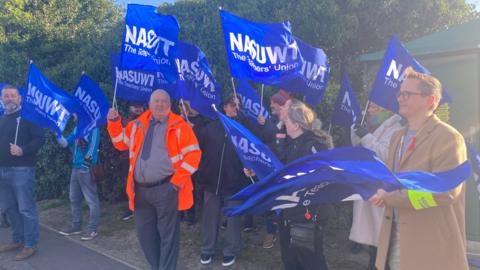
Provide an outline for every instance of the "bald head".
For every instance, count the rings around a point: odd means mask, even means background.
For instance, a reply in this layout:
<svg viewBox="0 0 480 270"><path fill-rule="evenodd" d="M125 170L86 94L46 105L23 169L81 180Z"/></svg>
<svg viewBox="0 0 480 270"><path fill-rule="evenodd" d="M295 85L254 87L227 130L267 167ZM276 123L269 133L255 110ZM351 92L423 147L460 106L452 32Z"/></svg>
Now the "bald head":
<svg viewBox="0 0 480 270"><path fill-rule="evenodd" d="M149 109L150 109L155 120L161 120L161 121L165 120L169 113L170 113L171 107L171 102L169 94L164 90L160 89L158 89L153 91L150 97L149 105Z"/></svg>

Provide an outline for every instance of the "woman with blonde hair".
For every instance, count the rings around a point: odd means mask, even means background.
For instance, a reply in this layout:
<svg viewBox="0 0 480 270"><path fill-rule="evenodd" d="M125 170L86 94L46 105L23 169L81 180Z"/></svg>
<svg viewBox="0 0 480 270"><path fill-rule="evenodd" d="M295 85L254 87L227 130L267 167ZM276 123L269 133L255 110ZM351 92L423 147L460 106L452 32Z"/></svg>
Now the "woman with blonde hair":
<svg viewBox="0 0 480 270"><path fill-rule="evenodd" d="M300 205L294 208L286 209L282 211L279 233L281 253L283 262L286 270L297 269L295 270L309 269L324 270L328 269L325 258L323 254L323 228L333 211L331 204L319 204L306 206ZM317 117L314 111L298 100L293 100L288 107L288 117L285 119L286 131L291 140L285 149L285 157L284 162L288 163L303 156L330 149L333 147L331 137L321 129L321 122Z"/></svg>

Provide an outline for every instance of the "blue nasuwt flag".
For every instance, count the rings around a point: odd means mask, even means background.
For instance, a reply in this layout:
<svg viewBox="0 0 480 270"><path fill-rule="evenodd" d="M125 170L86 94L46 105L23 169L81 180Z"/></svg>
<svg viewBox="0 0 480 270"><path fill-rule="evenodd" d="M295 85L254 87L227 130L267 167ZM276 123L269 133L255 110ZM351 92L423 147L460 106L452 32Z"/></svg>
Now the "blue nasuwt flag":
<svg viewBox="0 0 480 270"><path fill-rule="evenodd" d="M431 73L414 58L394 35L392 35L389 44L388 48L385 53L382 64L375 79L369 99L380 106L398 114L399 105L395 94L400 90L401 84L405 78L404 72L408 67L412 67L415 71L426 74L430 74ZM446 89L442 89L442 99L440 103L451 103L452 99L448 94Z"/></svg>
<svg viewBox="0 0 480 270"><path fill-rule="evenodd" d="M217 112L218 116L224 127L226 132L231 139L237 153L245 168L253 169L260 180L260 181L274 171L280 169L283 165L267 146L251 133L250 131L234 120L226 116L219 112Z"/></svg>
<svg viewBox="0 0 480 270"><path fill-rule="evenodd" d="M241 102L241 106L240 108L242 111L248 118L252 123L257 124L257 116L261 115L266 118L269 118L269 114L266 108L261 104L261 100L257 94L255 90L248 82L244 80L240 80L240 81L236 89L236 91L239 96Z"/></svg>
<svg viewBox="0 0 480 270"><path fill-rule="evenodd" d="M313 47L305 43L297 37L296 39L300 52L304 61L301 70L301 76L288 81L283 81L279 86L290 92L300 93L304 95L308 104L314 106L321 102L326 89L327 88L330 75L330 65L326 54L322 49Z"/></svg>
<svg viewBox="0 0 480 270"><path fill-rule="evenodd" d="M447 172L430 173L422 172L405 172L394 175L386 166L372 151L362 147L344 147L320 152L295 160L269 175L261 181L247 187L230 198L234 200L243 200L242 204L237 207L224 209L227 215L255 214L273 210L277 210L295 207L300 205L307 206L318 203L325 203L340 202L354 195L359 195L363 200L367 200L381 188L388 192L400 189L414 189L427 192L446 192L454 188L467 179L470 173L468 161Z"/></svg>
<svg viewBox="0 0 480 270"><path fill-rule="evenodd" d="M221 103L222 93L221 88L219 83L217 83L211 70L207 59L204 53L195 45L179 41L177 43L177 57L176 62L180 79L177 82L178 91L181 98L191 101L190 102L191 107L203 115L213 119L216 118L216 114L211 105L214 104L217 106Z"/></svg>
<svg viewBox="0 0 480 270"><path fill-rule="evenodd" d="M48 80L46 76L42 74L40 70L32 63L30 65L27 83L27 90L24 96L24 100L22 106L22 110L21 117L29 120L37 124L42 127L49 129L55 132L59 135L62 133L72 113L78 113L82 110L80 105L74 97Z"/></svg>
<svg viewBox="0 0 480 270"><path fill-rule="evenodd" d="M75 137L82 137L88 135L94 128L99 128L107 122L107 115L110 106L102 90L97 83L90 78L85 74L83 74L77 86L74 91L73 96L81 106L82 109L80 113L77 113L77 125Z"/></svg>
<svg viewBox="0 0 480 270"><path fill-rule="evenodd" d="M331 120L332 125L335 125L345 127L349 127L358 120L361 116L361 112L360 107L354 93L347 75L345 74L342 81L341 88L338 95L332 115Z"/></svg>
<svg viewBox="0 0 480 270"><path fill-rule="evenodd" d="M472 173L476 187L477 192L477 196L480 200L480 155L473 144L469 142L466 142L468 152L468 156L470 163L472 167Z"/></svg>
<svg viewBox="0 0 480 270"><path fill-rule="evenodd" d="M246 79L265 84L276 84L300 76L303 60L296 41L291 32L291 27L289 22L266 24L253 22L236 16L223 10L219 10L223 28L226 49L230 67L231 76L241 79Z"/></svg>
<svg viewBox="0 0 480 270"><path fill-rule="evenodd" d="M174 16L166 16L156 13L156 7L152 6L135 4L128 4L127 9L126 19L121 51L121 68L124 70L132 70L159 71L164 74L167 81L175 81L177 78L177 71L175 65L175 46L178 38L179 28L179 24Z"/></svg>
<svg viewBox="0 0 480 270"><path fill-rule="evenodd" d="M112 82L113 87L117 89L117 97L124 100L147 103L153 90L160 89L167 91L172 99L179 99L176 83L168 82L162 72L158 71L157 72L141 70L122 70L120 67L120 58L119 54L111 54Z"/></svg>

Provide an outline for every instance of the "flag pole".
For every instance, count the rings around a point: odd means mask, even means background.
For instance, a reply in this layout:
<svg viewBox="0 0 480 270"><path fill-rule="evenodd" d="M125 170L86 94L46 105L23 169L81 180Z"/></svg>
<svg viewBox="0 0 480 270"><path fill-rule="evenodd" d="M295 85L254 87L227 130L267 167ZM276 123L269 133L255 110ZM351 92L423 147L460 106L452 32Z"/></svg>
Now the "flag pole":
<svg viewBox="0 0 480 270"><path fill-rule="evenodd" d="M235 86L234 79L235 78L231 77L231 81L233 90L234 96L237 97L237 94Z"/></svg>
<svg viewBox="0 0 480 270"><path fill-rule="evenodd" d="M17 145L18 134L20 121L21 117L20 116L16 118L16 128L14 140L14 145Z"/></svg>
<svg viewBox="0 0 480 270"><path fill-rule="evenodd" d="M363 110L362 112L362 116L361 123L359 124L363 125L364 123L367 111L370 104L370 100L368 100L365 106L364 112Z"/></svg>
<svg viewBox="0 0 480 270"><path fill-rule="evenodd" d="M118 74L116 70L116 76L114 88L113 98L112 102L112 106L113 108L118 110L117 105L116 97L118 81Z"/></svg>
<svg viewBox="0 0 480 270"><path fill-rule="evenodd" d="M260 104L263 108L263 104L264 92L264 86L265 86L262 82L261 93L261 100Z"/></svg>
<svg viewBox="0 0 480 270"><path fill-rule="evenodd" d="M330 122L328 129L328 132L327 130L329 137L331 135L331 131L332 125Z"/></svg>
<svg viewBox="0 0 480 270"><path fill-rule="evenodd" d="M16 128L14 140L14 145L17 145L18 136L19 128L21 117L22 116L20 116L16 118ZM32 64L33 64L33 60L30 60L29 63Z"/></svg>
<svg viewBox="0 0 480 270"><path fill-rule="evenodd" d="M180 102L181 106L182 109L186 119L189 124L192 124L189 120L185 105L183 99L184 98L180 98Z"/></svg>

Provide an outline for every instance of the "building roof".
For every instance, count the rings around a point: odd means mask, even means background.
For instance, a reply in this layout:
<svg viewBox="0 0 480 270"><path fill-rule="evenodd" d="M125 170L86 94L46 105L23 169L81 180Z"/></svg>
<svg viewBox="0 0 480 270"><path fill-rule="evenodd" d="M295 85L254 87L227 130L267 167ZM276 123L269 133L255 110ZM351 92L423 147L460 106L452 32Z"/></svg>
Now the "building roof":
<svg viewBox="0 0 480 270"><path fill-rule="evenodd" d="M447 53L451 53L474 50L480 50L480 18L459 25L453 26L446 30L430 34L416 39L404 44L408 51L414 56ZM379 51L361 55L359 58L360 61L378 61L383 59L384 51Z"/></svg>

